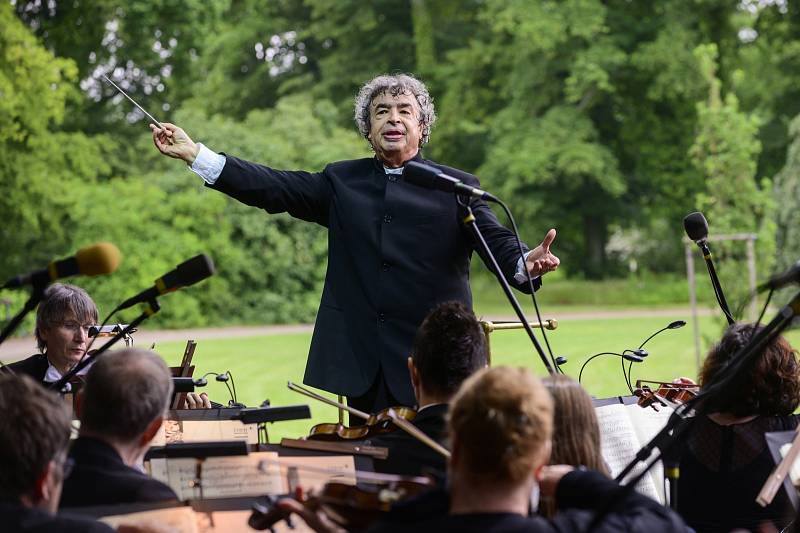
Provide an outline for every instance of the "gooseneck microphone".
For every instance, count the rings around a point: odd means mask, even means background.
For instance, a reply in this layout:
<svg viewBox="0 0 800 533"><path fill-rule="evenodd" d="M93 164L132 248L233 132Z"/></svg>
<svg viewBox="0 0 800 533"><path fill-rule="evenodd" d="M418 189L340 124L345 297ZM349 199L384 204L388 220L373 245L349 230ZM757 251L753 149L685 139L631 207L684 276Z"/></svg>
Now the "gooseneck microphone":
<svg viewBox="0 0 800 533"><path fill-rule="evenodd" d="M699 246L702 252L708 270L715 296L721 309L725 315L730 326L736 322L731 313L714 266L711 252L707 244L708 232L708 223L702 212L693 212L686 216L683 221L687 236Z"/></svg>
<svg viewBox="0 0 800 533"><path fill-rule="evenodd" d="M424 188L454 193L488 201L498 201L495 197L489 193L478 188L467 185L460 180L445 173L436 167L414 161L409 161L404 167L402 176L404 181Z"/></svg>
<svg viewBox="0 0 800 533"><path fill-rule="evenodd" d="M148 301L156 297L175 290L192 285L209 277L214 274L215 268L211 258L204 254L200 254L180 264L174 269L155 281L154 286L139 293L120 304L116 311L124 310L136 304Z"/></svg>
<svg viewBox="0 0 800 533"><path fill-rule="evenodd" d="M122 257L118 248L110 243L97 243L78 250L75 255L63 259L51 261L45 268L11 278L4 283L1 288L17 288L29 285L41 288L56 280L77 275L95 276L113 273L118 268Z"/></svg>
<svg viewBox="0 0 800 533"><path fill-rule="evenodd" d="M667 330L678 329L684 327L687 323L683 320L678 320L670 323L666 326L658 330L645 339L639 346L639 349L632 351L645 357L649 354L643 348L652 338ZM622 366L623 375L630 391L633 391L631 376L632 368L632 361L628 366L626 374L623 361Z"/></svg>
<svg viewBox="0 0 800 533"><path fill-rule="evenodd" d="M641 363L644 359L642 358L648 354L642 350L643 354L628 350L626 350L621 353L613 352L600 352L589 357L582 365L579 372L579 383L581 383L583 370L587 366L589 362L598 357L605 355L612 355L620 357L623 362L626 360L632 363L634 362Z"/></svg>

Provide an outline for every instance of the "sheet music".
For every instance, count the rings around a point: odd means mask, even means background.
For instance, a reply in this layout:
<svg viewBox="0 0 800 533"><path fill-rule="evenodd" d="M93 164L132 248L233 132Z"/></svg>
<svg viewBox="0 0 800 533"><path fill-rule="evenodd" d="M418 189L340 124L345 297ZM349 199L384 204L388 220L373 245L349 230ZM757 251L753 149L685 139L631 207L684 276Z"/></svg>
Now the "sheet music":
<svg viewBox="0 0 800 533"><path fill-rule="evenodd" d="M182 421L169 419L164 422L151 443L151 446L163 446L167 444L186 442L203 442L226 441L245 440L250 444L258 444L257 424L243 424L237 420L198 420L192 421L186 420Z"/></svg>
<svg viewBox="0 0 800 533"><path fill-rule="evenodd" d="M284 492L278 461L278 454L274 452L257 452L245 456L209 457L202 462L201 473L202 495L204 499L211 498L242 496L256 496L264 494L276 494ZM193 458L155 458L150 460L150 468L151 476L169 485L176 493L181 501L200 497L200 488L195 486L197 470L197 460ZM266 461L266 471L259 470L260 461Z"/></svg>
<svg viewBox="0 0 800 533"><path fill-rule="evenodd" d="M120 524L139 524L154 523L168 526L180 533L198 533L198 521L194 511L189 507L177 507L171 508L139 512L122 515L116 515L99 518L99 520L116 529Z"/></svg>
<svg viewBox="0 0 800 533"><path fill-rule="evenodd" d="M289 492L286 483L286 474L288 467L293 466L297 467L299 485L305 490L319 490L326 482L336 482L355 485L356 481L354 458L351 454L341 456L283 456L278 459L283 492Z"/></svg>
<svg viewBox="0 0 800 533"><path fill-rule="evenodd" d="M616 477L635 457L642 445L636 428L629 413L629 407L644 411L640 406L634 405L613 404L595 408L600 429L602 454L608 466L612 477ZM652 475L646 475L634 486L637 491L663 504L663 487L660 491ZM640 465L632 472L640 472L644 466Z"/></svg>

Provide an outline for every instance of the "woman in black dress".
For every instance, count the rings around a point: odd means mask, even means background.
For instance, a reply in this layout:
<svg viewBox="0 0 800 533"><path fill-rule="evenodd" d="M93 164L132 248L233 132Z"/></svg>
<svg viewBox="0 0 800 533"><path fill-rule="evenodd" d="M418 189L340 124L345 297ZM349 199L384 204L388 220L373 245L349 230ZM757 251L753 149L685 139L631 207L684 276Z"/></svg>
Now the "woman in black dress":
<svg viewBox="0 0 800 533"><path fill-rule="evenodd" d="M727 532L737 528L755 530L765 523L773 523L779 530L792 520L794 513L784 488L780 490L771 505L764 508L755 503L756 496L775 465L766 443L765 432L793 430L798 425L798 416L793 414L800 402L800 384L796 351L781 336L766 346L740 385L715 401L708 414L698 417L687 440L680 464L678 510L688 524L700 533L722 531ZM761 327L754 328L752 324L735 324L727 330L718 344L710 350L700 374L700 385L709 384L715 376Z"/></svg>

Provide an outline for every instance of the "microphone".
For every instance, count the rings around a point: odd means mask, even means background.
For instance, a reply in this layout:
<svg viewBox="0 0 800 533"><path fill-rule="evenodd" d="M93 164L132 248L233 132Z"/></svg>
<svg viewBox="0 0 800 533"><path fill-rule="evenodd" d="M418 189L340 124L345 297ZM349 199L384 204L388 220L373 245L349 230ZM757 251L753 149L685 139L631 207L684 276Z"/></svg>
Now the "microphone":
<svg viewBox="0 0 800 533"><path fill-rule="evenodd" d="M472 197L489 201L497 201L497 198L489 193L478 188L467 185L457 178L448 175L436 167L414 161L409 161L404 167L402 176L404 181L424 188L444 191Z"/></svg>
<svg viewBox="0 0 800 533"><path fill-rule="evenodd" d="M587 366L589 362L598 357L605 355L612 355L620 357L622 360L626 360L632 363L639 363L643 362L644 358L647 354L647 352L643 350L631 351L633 350L626 350L621 353L613 352L603 352L592 355L584 362L580 369L578 382L581 383L583 370Z"/></svg>
<svg viewBox="0 0 800 533"><path fill-rule="evenodd" d="M118 268L122 257L118 248L110 243L97 243L78 250L74 256L50 262L46 268L38 270L11 278L5 282L1 288L18 288L29 284L41 288L58 279L79 275L95 276L112 273Z"/></svg>
<svg viewBox="0 0 800 533"><path fill-rule="evenodd" d="M800 282L800 261L798 261L789 268L789 269L782 273L772 277L766 282L761 284L756 288L760 292L766 290L773 290L780 289L788 285L795 283Z"/></svg>
<svg viewBox="0 0 800 533"><path fill-rule="evenodd" d="M699 244L706 241L708 236L708 223L702 212L693 212L686 216L683 220L685 231L691 240Z"/></svg>
<svg viewBox="0 0 800 533"><path fill-rule="evenodd" d="M215 270L212 259L204 254L200 254L180 264L174 269L155 281L154 286L128 299L118 307L117 311L126 309L136 304L151 300L156 297L196 283L205 279L214 274Z"/></svg>
<svg viewBox="0 0 800 533"><path fill-rule="evenodd" d="M688 237L692 240L700 247L708 270L715 296L721 309L725 315L729 325L736 323L731 313L714 266L711 252L707 244L708 230L708 223L702 212L693 212L686 216L683 221L685 230Z"/></svg>

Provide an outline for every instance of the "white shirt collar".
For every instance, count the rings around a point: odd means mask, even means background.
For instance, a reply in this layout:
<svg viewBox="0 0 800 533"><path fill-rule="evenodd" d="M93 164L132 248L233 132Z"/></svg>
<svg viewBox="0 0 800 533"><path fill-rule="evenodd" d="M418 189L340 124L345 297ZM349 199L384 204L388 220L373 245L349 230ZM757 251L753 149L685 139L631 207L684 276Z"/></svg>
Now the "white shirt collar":
<svg viewBox="0 0 800 533"><path fill-rule="evenodd" d="M44 377L44 381L48 383L54 383L58 381L63 377L61 373L52 364L48 357L48 367L46 373ZM89 370L92 365L93 364L89 364L82 369L77 373L78 376L82 376L86 374ZM71 391L71 386L68 382L65 386L67 392Z"/></svg>
<svg viewBox="0 0 800 533"><path fill-rule="evenodd" d="M403 171L403 167L395 168L391 168L387 167L384 165L383 167L386 174L401 175L402 175Z"/></svg>

